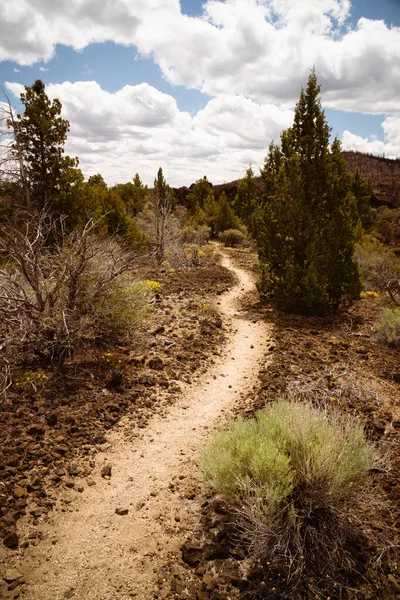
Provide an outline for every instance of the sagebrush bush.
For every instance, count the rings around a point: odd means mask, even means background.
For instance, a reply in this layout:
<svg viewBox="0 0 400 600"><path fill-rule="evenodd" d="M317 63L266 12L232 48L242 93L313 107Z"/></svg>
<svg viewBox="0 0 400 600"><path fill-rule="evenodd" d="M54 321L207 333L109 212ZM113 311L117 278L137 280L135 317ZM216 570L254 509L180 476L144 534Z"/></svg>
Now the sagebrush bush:
<svg viewBox="0 0 400 600"><path fill-rule="evenodd" d="M205 225L200 225L196 227L188 225L181 229L180 242L185 245L188 244L195 244L200 246L206 243L210 239L211 233L211 228Z"/></svg>
<svg viewBox="0 0 400 600"><path fill-rule="evenodd" d="M245 234L241 231L237 229L228 229L223 231L218 234L218 239L226 246L235 247L242 244L246 238Z"/></svg>
<svg viewBox="0 0 400 600"><path fill-rule="evenodd" d="M374 290L376 289L382 292L386 292L393 304L398 306L400 303L400 261L393 250L382 244L375 238L371 235L366 235L355 245L355 259L360 269L366 288Z"/></svg>
<svg viewBox="0 0 400 600"><path fill-rule="evenodd" d="M362 425L350 417L315 408L310 405L282 400L259 412L250 420L240 419L231 422L226 430L216 434L201 458L201 471L206 482L227 498L238 521L243 537L247 542L250 556L255 561L265 561L285 574L286 585L279 592L282 598L306 597L317 590L319 579L351 563L344 547L355 526L349 523L349 515L355 499L370 469L376 464L377 453L373 445L367 442Z"/></svg>
<svg viewBox="0 0 400 600"><path fill-rule="evenodd" d="M381 317L380 321L375 328L376 336L378 340L392 346L400 346L400 308L396 308L392 309L385 309Z"/></svg>

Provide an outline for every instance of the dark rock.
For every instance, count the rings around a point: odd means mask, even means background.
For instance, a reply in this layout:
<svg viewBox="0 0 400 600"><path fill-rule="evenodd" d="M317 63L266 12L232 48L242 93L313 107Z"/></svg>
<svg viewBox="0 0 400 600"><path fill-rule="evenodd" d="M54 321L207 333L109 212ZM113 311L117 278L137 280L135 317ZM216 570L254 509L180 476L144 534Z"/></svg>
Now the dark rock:
<svg viewBox="0 0 400 600"><path fill-rule="evenodd" d="M155 357L150 358L148 362L149 369L150 368L154 370L162 370L164 366L164 362L162 358L158 356L153 356Z"/></svg>
<svg viewBox="0 0 400 600"><path fill-rule="evenodd" d="M14 532L8 532L5 536L3 540L3 543L7 548L14 549L18 548L19 543L19 539L16 533Z"/></svg>
<svg viewBox="0 0 400 600"><path fill-rule="evenodd" d="M146 361L146 355L142 354L143 355L134 355L129 357L129 363L135 366L144 365Z"/></svg>
<svg viewBox="0 0 400 600"><path fill-rule="evenodd" d="M107 439L105 435L103 434L97 434L99 435L95 436L94 441L97 444L105 444L107 441Z"/></svg>
<svg viewBox="0 0 400 600"><path fill-rule="evenodd" d="M71 489L74 488L75 484L74 480L70 478L66 478L64 482L66 486L66 487Z"/></svg>
<svg viewBox="0 0 400 600"><path fill-rule="evenodd" d="M17 588L20 584L24 582L23 579L19 579L12 582L12 583L8 585L7 590L10 591L11 591ZM15 595L14 598L18 598L19 597L19 593L16 597Z"/></svg>
<svg viewBox="0 0 400 600"><path fill-rule="evenodd" d="M138 381L139 383L146 386L151 387L156 385L157 381L156 377L148 375L144 375L140 377L139 376Z"/></svg>
<svg viewBox="0 0 400 600"><path fill-rule="evenodd" d="M32 436L40 436L44 435L45 430L44 427L38 424L33 424L35 425L31 425L27 430L27 433Z"/></svg>
<svg viewBox="0 0 400 600"><path fill-rule="evenodd" d="M123 376L122 373L118 372L113 372L109 381L108 382L108 387L112 388L116 388L121 386L123 380Z"/></svg>
<svg viewBox="0 0 400 600"><path fill-rule="evenodd" d="M101 475L103 478L106 477L111 477L112 471L112 466L108 464L107 464L103 466L101 470Z"/></svg>
<svg viewBox="0 0 400 600"><path fill-rule="evenodd" d="M68 599L69 599L75 596L75 593L73 589L69 589L63 594L63 598Z"/></svg>
<svg viewBox="0 0 400 600"><path fill-rule="evenodd" d="M115 508L115 514L122 516L127 515L129 513L129 509L127 508L122 508L119 507Z"/></svg>
<svg viewBox="0 0 400 600"><path fill-rule="evenodd" d="M182 556L182 560L186 563L192 566L196 566L200 561L203 555L203 550L201 547L195 546L189 543L184 543L181 548Z"/></svg>
<svg viewBox="0 0 400 600"><path fill-rule="evenodd" d="M57 425L58 419L57 414L55 413L50 413L46 415L46 421L48 426L53 427L56 425Z"/></svg>
<svg viewBox="0 0 400 600"><path fill-rule="evenodd" d="M151 334L152 335L157 335L165 332L165 328L164 326L160 326L154 330Z"/></svg>

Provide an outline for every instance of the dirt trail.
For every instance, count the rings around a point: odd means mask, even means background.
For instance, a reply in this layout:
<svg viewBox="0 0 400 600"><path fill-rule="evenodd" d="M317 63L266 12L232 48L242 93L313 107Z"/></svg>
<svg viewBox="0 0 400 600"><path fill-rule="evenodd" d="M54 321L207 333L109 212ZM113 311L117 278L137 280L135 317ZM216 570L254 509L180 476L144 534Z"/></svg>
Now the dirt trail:
<svg viewBox="0 0 400 600"><path fill-rule="evenodd" d="M199 452L206 442L211 428L228 415L230 409L241 394L246 394L254 384L269 335L269 329L264 323L251 321L236 308L238 298L253 288L254 284L249 274L232 266L226 255L223 264L236 272L240 283L220 298L220 311L225 321L231 324L232 330L222 356L216 358L215 364L194 385L186 385L180 398L170 409L166 417L155 415L145 429L128 429L132 425L127 424L110 434L107 449L96 456L95 485L85 488L81 495L73 490L61 493L73 494L73 502L61 504L62 510L53 512L47 523L43 524L44 539L37 545L25 550L16 565L22 573L27 584L23 597L27 600L60 600L64 598L77 598L81 600L100 600L151 599L160 585L160 565L175 559L191 525L196 520L198 480L197 465ZM112 477L108 480L98 476L104 463L112 465ZM128 514L119 515L114 512L116 508L129 509Z"/></svg>

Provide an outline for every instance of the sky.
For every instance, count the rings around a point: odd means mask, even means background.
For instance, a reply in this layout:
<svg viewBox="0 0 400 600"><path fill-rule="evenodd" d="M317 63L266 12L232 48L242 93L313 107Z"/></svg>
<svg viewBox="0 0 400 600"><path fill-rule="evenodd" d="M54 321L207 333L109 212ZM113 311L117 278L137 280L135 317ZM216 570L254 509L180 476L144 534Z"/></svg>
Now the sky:
<svg viewBox="0 0 400 600"><path fill-rule="evenodd" d="M0 84L17 110L21 112L20 93L37 79L42 79L50 99L59 98L63 107L63 115L71 123L65 152L78 158L85 177L100 172L109 184L128 182L138 173L145 184L152 184L160 165L169 184L173 186L188 185L205 175L214 183L223 183L242 177L250 163L256 173L262 166L271 140L278 142L281 131L292 124L294 105L314 66L321 86L322 102L333 136L339 136L344 150L358 150L392 158L400 157L400 0L180 0L0 0Z"/></svg>

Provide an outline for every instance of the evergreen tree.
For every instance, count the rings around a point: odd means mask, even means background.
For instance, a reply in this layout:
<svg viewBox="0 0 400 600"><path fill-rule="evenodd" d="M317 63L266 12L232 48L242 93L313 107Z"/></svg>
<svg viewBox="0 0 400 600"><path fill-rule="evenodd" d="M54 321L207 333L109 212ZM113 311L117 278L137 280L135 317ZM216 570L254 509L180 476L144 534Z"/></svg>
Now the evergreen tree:
<svg viewBox="0 0 400 600"><path fill-rule="evenodd" d="M196 181L186 199L188 209L189 213L193 213L198 209L205 210L206 205L209 201L211 194L214 198L214 194L211 183L208 180L206 176Z"/></svg>
<svg viewBox="0 0 400 600"><path fill-rule="evenodd" d="M66 197L71 190L83 181L81 172L76 168L79 160L64 155L64 146L69 128L69 122L61 117L61 104L59 100L50 101L45 91L45 85L41 80L37 80L31 87L25 86L25 93L21 93L21 101L24 106L24 116L18 115L11 125L21 152L30 191L30 197L35 207L40 209L46 205L54 212L64 212Z"/></svg>
<svg viewBox="0 0 400 600"><path fill-rule="evenodd" d="M352 178L347 169L338 139L329 147L330 130L321 107L320 90L315 72L311 72L306 89L302 90L296 107L293 125L281 134L281 148L271 143L262 174L264 185L264 195L257 211L256 225L261 271L260 290L272 295L276 306L290 312L323 315L357 298L361 288L360 278L353 257L357 205L351 189Z"/></svg>
<svg viewBox="0 0 400 600"><path fill-rule="evenodd" d="M127 214L131 217L134 217L141 211L145 204L148 193L148 187L143 184L138 174L136 172L133 182L129 182L124 184L117 184L111 189L118 195L125 206Z"/></svg>
<svg viewBox="0 0 400 600"><path fill-rule="evenodd" d="M227 199L225 191L223 191L220 196L217 202L217 208L215 220L214 232L217 233L224 231L228 229L236 229L240 226L240 222L233 209L230 205Z"/></svg>
<svg viewBox="0 0 400 600"><path fill-rule="evenodd" d="M252 231L253 214L255 209L257 198L257 193L256 182L253 170L250 164L247 170L245 177L239 180L237 193L235 197L234 204L235 212L245 225L248 227L249 231Z"/></svg>

